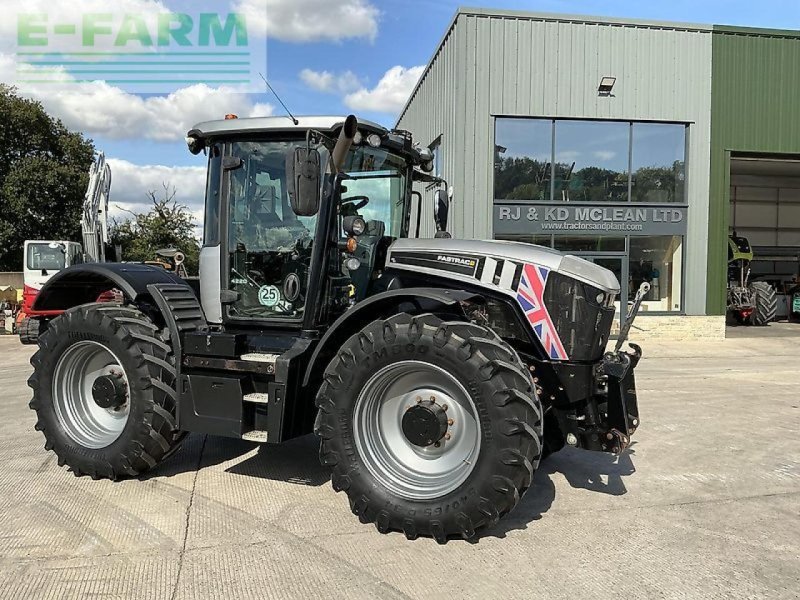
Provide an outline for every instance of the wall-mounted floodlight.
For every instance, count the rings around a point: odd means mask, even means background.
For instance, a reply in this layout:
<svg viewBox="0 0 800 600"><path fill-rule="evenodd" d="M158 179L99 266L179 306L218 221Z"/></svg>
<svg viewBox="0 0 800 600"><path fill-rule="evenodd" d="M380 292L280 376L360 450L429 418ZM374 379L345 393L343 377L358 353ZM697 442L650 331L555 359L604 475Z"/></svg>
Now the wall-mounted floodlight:
<svg viewBox="0 0 800 600"><path fill-rule="evenodd" d="M616 81L616 77L604 76L601 80L600 84L598 88L598 94L601 96L611 96L612 92L614 86Z"/></svg>

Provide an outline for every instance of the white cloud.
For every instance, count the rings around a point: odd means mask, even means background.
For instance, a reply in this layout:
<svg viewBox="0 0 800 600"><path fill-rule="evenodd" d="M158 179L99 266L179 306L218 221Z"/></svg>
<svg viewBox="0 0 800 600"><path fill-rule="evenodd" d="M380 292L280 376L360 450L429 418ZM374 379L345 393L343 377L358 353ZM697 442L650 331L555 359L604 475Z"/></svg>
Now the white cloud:
<svg viewBox="0 0 800 600"><path fill-rule="evenodd" d="M300 79L309 87L317 91L324 92L346 94L360 88L361 82L357 76L350 70L337 74L327 71L316 71L306 68L301 71L299 75Z"/></svg>
<svg viewBox="0 0 800 600"><path fill-rule="evenodd" d="M424 66L416 66L408 68L396 66L388 70L374 88L370 89L362 88L344 97L345 104L352 109L395 114L399 112L405 104L409 96L424 70Z"/></svg>
<svg viewBox="0 0 800 600"><path fill-rule="evenodd" d="M182 140L189 129L199 121L223 118L225 114L234 113L241 117L268 116L274 111L271 105L251 102L248 96L230 87L213 88L201 83L183 88L164 96L141 97L101 81L85 83L70 83L70 77L64 74L62 78L66 85L36 84L20 86L19 94L40 101L49 113L61 119L69 128L85 132L90 136L100 135L114 139L146 139L160 141ZM0 55L0 81L12 81L15 65L12 57Z"/></svg>
<svg viewBox="0 0 800 600"><path fill-rule="evenodd" d="M613 151L606 151L602 150L600 151L596 151L593 153L594 157L602 161L607 162L611 160L617 156L617 153Z"/></svg>
<svg viewBox="0 0 800 600"><path fill-rule="evenodd" d="M564 151L557 153L555 158L556 162L560 162L565 163L577 161L581 157L582 153L578 151Z"/></svg>
<svg viewBox="0 0 800 600"><path fill-rule="evenodd" d="M266 31L269 37L283 41L296 42L336 41L362 38L374 41L377 34L380 11L367 0L234 0L232 9L245 15L250 31Z"/></svg>
<svg viewBox="0 0 800 600"><path fill-rule="evenodd" d="M175 188L176 194L175 199L178 203L188 206L197 219L197 224L201 226L204 201L206 174L206 167L182 167L158 165L137 165L125 160L108 158L108 163L112 172L112 182L109 213L111 217L124 220L132 215L125 211L147 212L152 205L147 195L149 191L155 191L158 198L163 197L163 187L165 183Z"/></svg>

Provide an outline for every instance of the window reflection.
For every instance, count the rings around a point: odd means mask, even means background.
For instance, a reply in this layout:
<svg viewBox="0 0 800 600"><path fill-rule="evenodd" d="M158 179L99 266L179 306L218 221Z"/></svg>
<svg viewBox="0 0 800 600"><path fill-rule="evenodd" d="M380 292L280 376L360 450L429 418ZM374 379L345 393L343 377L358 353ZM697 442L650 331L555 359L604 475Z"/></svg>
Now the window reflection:
<svg viewBox="0 0 800 600"><path fill-rule="evenodd" d="M503 119L496 121L495 170L495 198L545 201L550 200L551 194L552 120L536 119Z"/></svg>
<svg viewBox="0 0 800 600"><path fill-rule="evenodd" d="M495 198L537 201L610 202L647 202L658 203L685 202L686 182L685 150L687 127L682 124L605 121L498 118L496 124L494 165L495 169Z"/></svg>
<svg viewBox="0 0 800 600"><path fill-rule="evenodd" d="M685 160L686 126L678 124L648 123L634 123L632 138L632 201L664 203L685 201Z"/></svg>
<svg viewBox="0 0 800 600"><path fill-rule="evenodd" d="M558 235L555 238L554 248L560 251L571 252L625 252L625 237L593 236L568 236Z"/></svg>
<svg viewBox="0 0 800 600"><path fill-rule="evenodd" d="M571 201L626 202L628 197L628 155L630 136L630 124L626 122L596 121L556 121L555 168L556 200Z"/></svg>
<svg viewBox="0 0 800 600"><path fill-rule="evenodd" d="M530 235L522 234L518 235L514 234L501 234L495 236L495 240L506 241L519 242L537 245L547 247L552 247L551 239L551 235Z"/></svg>

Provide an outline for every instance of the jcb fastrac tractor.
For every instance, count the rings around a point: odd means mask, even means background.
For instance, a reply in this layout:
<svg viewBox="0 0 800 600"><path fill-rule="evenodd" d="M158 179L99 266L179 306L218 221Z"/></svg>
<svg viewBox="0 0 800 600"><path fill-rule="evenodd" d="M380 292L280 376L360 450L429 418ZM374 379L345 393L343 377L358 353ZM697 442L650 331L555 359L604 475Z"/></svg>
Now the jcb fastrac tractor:
<svg viewBox="0 0 800 600"><path fill-rule="evenodd" d="M421 200L412 182L442 183L431 176L432 153L413 145L410 134L347 117L229 119L196 125L187 138L191 152L209 154L203 249L197 288L159 267L125 264L84 264L63 270L46 284L36 299L36 309L66 311L43 325L29 384L45 446L78 475L114 479L141 474L172 454L188 431L276 444L314 432L321 437L320 460L332 468L332 487L347 494L353 513L382 532L403 531L407 537L471 537L509 512L527 489L543 454L570 446L615 453L622 452L639 424L634 374L641 350L606 352L620 284L610 271L575 257L526 244L446 239L447 194L438 194L436 239L410 239L412 204ZM123 300L115 303L94 303L102 291L114 289Z"/></svg>
<svg viewBox="0 0 800 600"><path fill-rule="evenodd" d="M754 254L749 242L746 238L737 236L735 231L728 239L728 269L727 310L740 325L748 325L765 326L776 319L777 305L776 290L766 281L750 281L750 267Z"/></svg>

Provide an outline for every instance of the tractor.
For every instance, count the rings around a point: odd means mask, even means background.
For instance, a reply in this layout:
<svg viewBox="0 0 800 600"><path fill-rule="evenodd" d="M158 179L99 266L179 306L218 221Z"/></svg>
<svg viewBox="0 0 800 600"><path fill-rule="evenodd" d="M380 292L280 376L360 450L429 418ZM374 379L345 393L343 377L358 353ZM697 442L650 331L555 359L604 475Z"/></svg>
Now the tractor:
<svg viewBox="0 0 800 600"><path fill-rule="evenodd" d="M512 510L530 485L541 458L566 446L613 453L624 451L639 423L634 374L642 350L633 343L623 352L623 334L612 351L607 350L620 284L610 271L574 256L523 243L452 239L447 232L449 194L436 193L436 238L417 239L422 196L412 185L447 185L432 175L433 153L414 144L410 133L350 117L329 117L225 119L198 124L187 135L189 151L209 155L199 280L188 281L157 267L139 264L83 264L60 271L38 293L35 309L65 311L42 325L39 349L32 359L32 403L47 448L77 475L114 479L139 476L174 453L188 431L273 444L314 433L320 438L320 461L332 469L332 487L346 494L353 513L382 532L399 531L409 538L471 538ZM627 332L644 295L640 291L622 327ZM100 293L115 289L117 302L95 303Z"/></svg>
<svg viewBox="0 0 800 600"><path fill-rule="evenodd" d="M735 231L728 237L728 262L727 311L739 325L746 325L765 326L775 320L777 311L777 298L775 289L766 281L750 281L750 265L754 258L754 254L748 239L737 235Z"/></svg>

